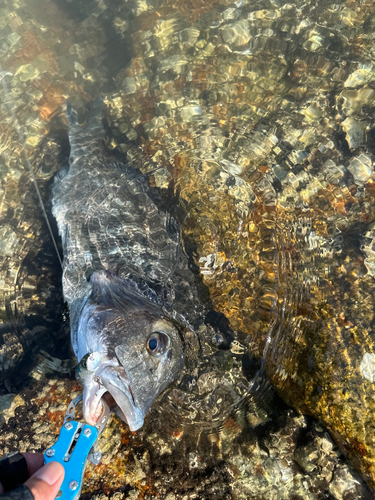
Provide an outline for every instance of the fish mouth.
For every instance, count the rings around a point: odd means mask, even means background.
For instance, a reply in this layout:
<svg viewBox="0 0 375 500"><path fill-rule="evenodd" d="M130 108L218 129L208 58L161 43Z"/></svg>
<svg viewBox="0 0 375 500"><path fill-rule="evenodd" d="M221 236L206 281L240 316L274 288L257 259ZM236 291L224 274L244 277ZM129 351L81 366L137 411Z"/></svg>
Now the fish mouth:
<svg viewBox="0 0 375 500"><path fill-rule="evenodd" d="M144 416L135 403L133 396L124 368L117 362L109 366L99 367L92 379L85 384L83 396L83 417L88 424L95 426L103 413L104 407L102 401L103 397L111 409L117 413L119 417L127 423L131 431L135 431L141 428L144 422Z"/></svg>

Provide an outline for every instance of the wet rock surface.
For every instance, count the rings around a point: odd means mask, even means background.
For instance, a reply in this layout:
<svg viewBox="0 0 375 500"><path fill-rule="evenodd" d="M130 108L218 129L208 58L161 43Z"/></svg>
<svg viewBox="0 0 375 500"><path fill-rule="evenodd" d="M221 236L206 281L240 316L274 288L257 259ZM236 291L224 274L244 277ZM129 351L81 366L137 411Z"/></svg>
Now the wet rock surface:
<svg viewBox="0 0 375 500"><path fill-rule="evenodd" d="M278 410L278 416L256 428L240 429L233 419L228 419L221 428L204 436L199 430L193 433L167 432L161 423L156 409L151 413L144 428L134 434L116 417L112 417L99 440L98 447L104 457L97 467L89 463L85 474L82 498L115 499L127 498L152 499L193 499L246 498L263 499L294 498L369 499L374 498L367 486L333 442L326 429L313 419L298 415L286 408ZM1 401L11 400L12 412L7 408L1 410L2 417L6 416L8 421L1 424L0 449L4 453L18 449L22 451L43 452L56 441L70 399L79 393L80 387L71 379L50 377L30 382L19 388L19 394L1 394Z"/></svg>

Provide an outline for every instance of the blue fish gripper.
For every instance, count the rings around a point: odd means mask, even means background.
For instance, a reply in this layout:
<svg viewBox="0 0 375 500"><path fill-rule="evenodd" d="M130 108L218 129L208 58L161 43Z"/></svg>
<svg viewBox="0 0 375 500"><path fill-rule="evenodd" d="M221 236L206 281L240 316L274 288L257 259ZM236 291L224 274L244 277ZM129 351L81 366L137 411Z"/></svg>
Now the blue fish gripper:
<svg viewBox="0 0 375 500"><path fill-rule="evenodd" d="M95 449L97 443L98 437L107 423L110 413L108 406L103 401L103 413L96 427L83 423L74 420L75 407L82 398L81 394L70 403L67 410L63 426L60 431L59 437L55 444L44 453L45 464L54 461L61 463L65 470L64 480L56 497L60 500L78 500L81 494L84 472L89 459L95 466L101 461L101 453Z"/></svg>

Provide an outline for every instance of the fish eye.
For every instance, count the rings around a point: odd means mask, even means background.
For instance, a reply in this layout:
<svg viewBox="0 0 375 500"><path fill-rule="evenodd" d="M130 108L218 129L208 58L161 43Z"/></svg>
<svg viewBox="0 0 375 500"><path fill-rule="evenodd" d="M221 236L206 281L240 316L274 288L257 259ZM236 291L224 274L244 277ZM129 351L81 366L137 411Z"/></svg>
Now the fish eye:
<svg viewBox="0 0 375 500"><path fill-rule="evenodd" d="M87 353L81 360L79 364L77 365L76 370L76 378L83 386L85 382L85 379L88 375L87 364L87 360L90 354L91 353Z"/></svg>
<svg viewBox="0 0 375 500"><path fill-rule="evenodd" d="M90 353L87 353L81 360L78 366L79 367L85 369L87 369L87 362L88 358L90 355Z"/></svg>
<svg viewBox="0 0 375 500"><path fill-rule="evenodd" d="M153 332L147 340L147 348L148 352L152 355L156 355L160 354L166 350L169 344L169 337L165 334L161 332Z"/></svg>

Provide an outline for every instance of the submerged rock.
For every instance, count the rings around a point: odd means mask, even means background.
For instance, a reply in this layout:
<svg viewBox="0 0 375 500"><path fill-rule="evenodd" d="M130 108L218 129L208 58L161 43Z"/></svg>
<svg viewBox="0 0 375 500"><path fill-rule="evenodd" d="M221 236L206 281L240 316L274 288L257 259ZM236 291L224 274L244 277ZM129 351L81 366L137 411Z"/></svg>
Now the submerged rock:
<svg viewBox="0 0 375 500"><path fill-rule="evenodd" d="M149 415L144 428L134 434L116 417L112 417L99 440L98 446L103 456L102 463L96 467L89 464L86 470L82 498L110 498L115 500L123 498L154 499L190 499L249 498L288 499L294 496L318 500L329 493L333 499L342 500L350 492L353 498L364 500L372 498L364 482L333 443L326 430L313 420L284 409L276 420L264 424L260 433L248 432L243 436L240 431L234 432L234 421L228 421L222 429L203 436L195 433L177 435L166 432L157 412ZM25 399L24 404L16 408L13 415L3 427L0 439L0 448L4 453L16 449L23 451L43 451L55 441L64 417L65 407L79 386L69 379L48 378L24 388ZM210 441L210 445L197 445L201 439ZM37 410L42 406L43 412Z"/></svg>

